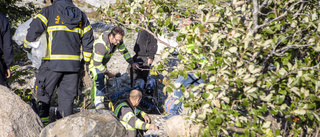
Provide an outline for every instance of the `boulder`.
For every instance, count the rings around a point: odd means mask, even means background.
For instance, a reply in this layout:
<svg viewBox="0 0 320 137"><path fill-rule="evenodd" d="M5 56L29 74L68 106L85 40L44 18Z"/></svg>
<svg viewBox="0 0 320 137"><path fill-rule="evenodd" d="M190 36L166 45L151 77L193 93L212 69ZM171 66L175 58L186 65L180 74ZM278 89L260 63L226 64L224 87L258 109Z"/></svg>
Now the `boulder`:
<svg viewBox="0 0 320 137"><path fill-rule="evenodd" d="M23 101L20 97L6 87L0 85L0 124L0 136L3 137L20 137L24 136L31 137L35 137L39 136L43 126L39 117L28 104Z"/></svg>
<svg viewBox="0 0 320 137"><path fill-rule="evenodd" d="M126 135L126 131L125 127L121 124L115 116L112 111L105 110L101 110L89 109L91 110L87 110L62 118L57 121L46 126L41 132L41 137L90 137L94 136L99 137L122 137Z"/></svg>
<svg viewBox="0 0 320 137"><path fill-rule="evenodd" d="M191 123L190 123L186 120L180 115L176 115L167 120L166 121L164 124L164 129L169 137L173 137L190 136L200 136L199 132L200 126L201 125L195 125Z"/></svg>

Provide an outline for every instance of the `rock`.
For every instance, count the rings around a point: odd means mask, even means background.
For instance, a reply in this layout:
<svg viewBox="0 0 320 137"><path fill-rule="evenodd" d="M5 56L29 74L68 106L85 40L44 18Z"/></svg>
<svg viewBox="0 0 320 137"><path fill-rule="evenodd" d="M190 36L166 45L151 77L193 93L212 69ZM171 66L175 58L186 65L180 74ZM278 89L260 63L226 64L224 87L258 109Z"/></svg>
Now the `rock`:
<svg viewBox="0 0 320 137"><path fill-rule="evenodd" d="M199 131L200 127L199 125L195 125L187 122L181 115L176 115L178 116L174 116L167 120L166 121L164 124L164 130L166 131L167 135L171 137L186 136L199 136Z"/></svg>
<svg viewBox="0 0 320 137"><path fill-rule="evenodd" d="M0 110L0 136L3 137L20 137L24 136L33 137L39 136L40 133L43 126L39 117L28 104L27 104L18 96L12 91L5 87L0 85L0 105L1 103Z"/></svg>
<svg viewBox="0 0 320 137"><path fill-rule="evenodd" d="M144 137L166 137L168 136L165 131L164 126L165 121L166 120L162 119L163 115L149 114L147 115L150 117L151 121L151 123L156 125L157 127L158 125L158 129L157 131L153 130L148 130L144 133Z"/></svg>
<svg viewBox="0 0 320 137"><path fill-rule="evenodd" d="M61 119L57 121L46 126L41 132L41 137L90 137L94 136L105 137L121 137L126 135L126 130L124 126L119 122L113 113L113 112L106 110L101 110L89 109L91 110L86 110L82 112L77 113Z"/></svg>

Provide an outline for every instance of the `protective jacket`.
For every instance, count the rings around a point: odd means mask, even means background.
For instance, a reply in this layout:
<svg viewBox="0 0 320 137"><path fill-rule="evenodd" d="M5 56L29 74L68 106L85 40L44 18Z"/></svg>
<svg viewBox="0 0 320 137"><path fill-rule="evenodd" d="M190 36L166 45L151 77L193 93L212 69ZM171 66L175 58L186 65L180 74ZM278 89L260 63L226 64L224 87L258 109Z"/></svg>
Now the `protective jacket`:
<svg viewBox="0 0 320 137"><path fill-rule="evenodd" d="M13 61L13 52L11 36L11 31L8 18L7 18L2 14L0 14L0 59L3 55L4 63L5 63L4 67L9 68Z"/></svg>
<svg viewBox="0 0 320 137"><path fill-rule="evenodd" d="M81 50L80 46L82 45L83 58L86 63L89 64L91 58L93 43L94 39L92 33L93 33L92 28L85 14L78 8L72 3L72 0L55 0L52 5L44 8L36 15L30 25L24 44L25 47L28 48L28 43L33 42L46 30L48 44L46 56L42 60L50 62L48 66L52 71L69 72L76 72L80 70L80 58Z"/></svg>
<svg viewBox="0 0 320 137"><path fill-rule="evenodd" d="M154 57L157 51L158 46L157 45L157 41L154 37L154 36L147 32L148 31L143 30L142 31L138 33L137 41L136 42L134 47L134 51L136 54L135 56L147 57L151 59L154 59Z"/></svg>
<svg viewBox="0 0 320 137"><path fill-rule="evenodd" d="M149 124L146 122L144 122L137 117L143 117L147 114L146 113L136 108L133 108L128 101L125 100L117 106L114 112L117 117L118 117L120 121L125 127L127 131L128 131L126 136L129 137L136 137L137 133L136 129L147 130L149 129L150 124Z"/></svg>
<svg viewBox="0 0 320 137"><path fill-rule="evenodd" d="M133 60L130 55L123 42L122 40L118 45L114 45L109 42L109 37L110 33L109 32L105 32L101 34L97 40L95 40L93 48L94 48L93 54L93 58L90 63L90 69L95 68L96 68L104 74L108 72L106 65L116 50L117 49L119 50L122 55L129 64L133 64Z"/></svg>

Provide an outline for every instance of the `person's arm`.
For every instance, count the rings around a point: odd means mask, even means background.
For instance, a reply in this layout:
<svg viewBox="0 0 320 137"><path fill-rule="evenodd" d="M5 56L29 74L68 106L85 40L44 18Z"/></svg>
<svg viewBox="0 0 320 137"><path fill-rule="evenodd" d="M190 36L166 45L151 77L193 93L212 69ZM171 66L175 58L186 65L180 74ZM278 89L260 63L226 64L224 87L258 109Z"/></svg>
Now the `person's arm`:
<svg viewBox="0 0 320 137"><path fill-rule="evenodd" d="M82 15L84 15L84 19L85 21L83 27L84 25L83 34L84 32L82 39L82 43L83 57L86 65L89 65L90 61L92 55L93 45L94 40L92 27L85 14Z"/></svg>
<svg viewBox="0 0 320 137"><path fill-rule="evenodd" d="M149 124L146 122L144 122L141 120L136 116L135 116L130 107L126 106L125 106L121 108L121 114L124 114L120 117L120 121L121 120L127 123L132 127L137 128L135 129L148 130L151 124Z"/></svg>
<svg viewBox="0 0 320 137"><path fill-rule="evenodd" d="M31 49L31 47L27 45L31 42L32 42L36 41L39 36L47 29L48 22L46 8L45 8L41 11L35 16L30 24L30 26L27 33L26 39L24 41L24 47L28 49Z"/></svg>
<svg viewBox="0 0 320 137"><path fill-rule="evenodd" d="M13 61L13 55L14 57L12 44L11 31L10 24L8 18L4 17L4 27L3 25L4 31L1 32L3 36L3 49L4 59L6 66L7 70L6 71L7 78L11 77L10 76L10 69L9 69Z"/></svg>
<svg viewBox="0 0 320 137"><path fill-rule="evenodd" d="M104 56L109 52L107 51L111 49L106 49L106 47L101 43L96 43L93 50L94 50L93 53L93 65L104 74L108 75L109 78L111 78L115 76L115 74L113 72L109 72L105 66L102 62L104 57Z"/></svg>
<svg viewBox="0 0 320 137"><path fill-rule="evenodd" d="M148 60L149 65L151 65L152 62L153 62L155 54L156 54L158 47L157 43L157 39L156 38L155 39L153 35L147 32L146 32L148 36L149 39L147 44L148 44L147 48ZM151 61L151 62L150 64L149 60Z"/></svg>
<svg viewBox="0 0 320 137"><path fill-rule="evenodd" d="M120 43L120 44L117 45L117 47L119 51L125 59L130 65L133 65L131 66L135 69L138 68L138 64L134 63L133 59L132 59L130 54L123 42L122 40Z"/></svg>

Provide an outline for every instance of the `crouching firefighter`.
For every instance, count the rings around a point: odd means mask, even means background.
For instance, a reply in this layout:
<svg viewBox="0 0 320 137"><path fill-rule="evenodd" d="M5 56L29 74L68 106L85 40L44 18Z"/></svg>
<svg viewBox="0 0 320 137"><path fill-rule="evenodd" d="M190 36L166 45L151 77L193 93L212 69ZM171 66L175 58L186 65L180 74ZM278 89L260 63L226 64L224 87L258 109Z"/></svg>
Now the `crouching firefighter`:
<svg viewBox="0 0 320 137"><path fill-rule="evenodd" d="M92 77L93 82L93 86L91 92L91 102L94 102L94 105L96 109L105 109L105 107L103 103L104 101L104 96L106 92L106 88L104 80L105 80L105 75L107 75L109 79L115 77L115 73L113 72L108 71L106 66L112 56L117 49L118 49L127 62L134 68L136 68L139 66L137 64L133 62L133 60L130 55L124 44L122 39L124 35L124 31L122 28L118 27L114 27L110 32L105 32L100 35L98 39L94 41L93 48L93 58L90 63L89 67L90 73Z"/></svg>
<svg viewBox="0 0 320 137"><path fill-rule="evenodd" d="M154 124L148 124L152 122L151 121L147 114L145 112L141 111L136 108L139 104L141 100L142 96L142 93L138 90L135 89L130 92L129 97L128 99L123 101L118 105L117 106L114 112L117 118L119 118L120 122L123 124L127 131L126 137L136 137L137 135L137 129L143 130L147 130L149 129L154 130L158 130L158 127ZM143 121L141 120L137 117L141 117L145 120Z"/></svg>
<svg viewBox="0 0 320 137"><path fill-rule="evenodd" d="M50 104L51 97L55 89L57 90L58 100L58 118L69 116L73 113L73 103L77 94L80 68L80 55L83 54L83 58L88 66L91 58L94 38L92 28L85 14L71 2L73 0L55 0L52 5L44 8L33 18L24 43L25 50L29 52L31 48L28 43L36 41L39 36L44 32L46 32L48 44L46 56L42 58L42 62L37 74L36 75L36 80L34 88L34 93L36 96L39 115L44 125L48 124ZM82 50L80 49L82 44Z"/></svg>

